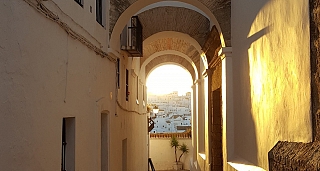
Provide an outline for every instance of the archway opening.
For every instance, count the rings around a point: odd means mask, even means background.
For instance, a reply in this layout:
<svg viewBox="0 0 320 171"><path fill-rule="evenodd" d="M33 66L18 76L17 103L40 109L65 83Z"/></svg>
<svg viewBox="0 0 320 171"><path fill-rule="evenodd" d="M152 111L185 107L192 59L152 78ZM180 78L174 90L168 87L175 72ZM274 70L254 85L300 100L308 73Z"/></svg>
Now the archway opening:
<svg viewBox="0 0 320 171"><path fill-rule="evenodd" d="M188 162L193 155L191 131L192 115L191 111L192 99L191 93L192 89L191 88L193 81L192 77L188 70L176 64L170 63L165 63L159 66L155 66L154 68L147 77L146 81L148 98L148 106L153 109L150 113L150 117L154 122L154 127L150 132L150 157L154 161L155 167L160 170L165 170L172 165L172 161L175 161L174 149L170 145L171 137L176 137L180 145L178 149L184 144L189 151L180 158L181 151L177 150L177 156L186 168L189 169Z"/></svg>
<svg viewBox="0 0 320 171"><path fill-rule="evenodd" d="M146 83L146 84L148 88L148 94L157 94L159 95L168 94L174 91L178 91L179 96L180 95L184 95L188 92L191 92L192 80L192 78L189 72L185 69L180 66L172 64L166 64L158 67L151 71L147 78Z"/></svg>

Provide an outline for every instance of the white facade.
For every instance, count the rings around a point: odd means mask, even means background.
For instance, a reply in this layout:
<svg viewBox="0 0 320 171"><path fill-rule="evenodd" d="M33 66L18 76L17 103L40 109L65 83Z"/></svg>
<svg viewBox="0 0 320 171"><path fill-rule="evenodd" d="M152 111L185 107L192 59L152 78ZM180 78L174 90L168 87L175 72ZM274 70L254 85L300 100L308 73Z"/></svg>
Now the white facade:
<svg viewBox="0 0 320 171"><path fill-rule="evenodd" d="M0 88L1 92L0 101L1 120L0 125L0 170L21 171L43 170L50 171L61 170L62 150L62 128L63 118L71 119L66 124L67 133L66 170L95 171L101 170L118 171L125 169L134 171L147 170L148 148L148 137L146 117L142 94L138 96L139 105L136 104L136 84L131 84L131 94L128 101L125 100L125 69L129 69L129 79L133 82L136 70L131 67L132 60L127 58L121 58L121 68L120 89L116 88L115 80L116 74L116 64L113 56L105 57L97 54L93 49L96 47L104 52L108 52L108 31L96 21L95 12L95 0L83 0L83 7L73 0L54 0L41 2L47 10L51 11L59 17L57 21L64 24L62 28L57 22L51 20L37 8L37 2L32 0L5 0L0 2ZM95 47L91 48L82 43L83 38L92 43ZM74 37L70 35L73 31L84 37ZM125 111L133 110L143 114L138 114ZM139 91L141 92L145 83L141 83ZM125 109L120 108L116 101ZM69 28L69 34L64 29ZM105 9L109 9L108 3Z"/></svg>
<svg viewBox="0 0 320 171"><path fill-rule="evenodd" d="M101 15L97 11L100 6L97 0L1 0L0 5L0 169L9 171L60 170L65 161L66 171L136 171L147 170L148 153L150 148L148 134L146 91L145 83L149 72L157 66L172 63L182 66L189 71L193 79L192 92L183 99L179 99L174 93L161 98L147 97L162 108L156 121L160 122L159 132L180 125L192 123L192 154L190 154L190 171L209 171L214 164L212 133L215 129L213 111L217 101L221 106L221 138L223 170L268 170L268 152L279 141L312 142L312 126L310 88L310 39L309 0L288 1L274 0L236 0L180 0L175 2L158 0L101 0ZM140 15L145 26L143 40L144 58L129 58L127 52L120 50L120 36L123 29L133 15ZM216 61L210 61L202 47L210 33L215 27L216 33L213 39L218 41L213 53L220 51ZM221 92L217 97L222 100L213 101L213 94L217 89ZM176 119L168 125L165 119L171 117ZM63 153L64 140L68 143ZM215 74L220 76L218 81L214 79Z"/></svg>
<svg viewBox="0 0 320 171"><path fill-rule="evenodd" d="M178 132L183 132L191 128L191 107L190 109L191 103L191 96L190 92L185 95L179 96L177 91L171 92L173 93L162 95L151 95L153 94L148 95L148 104L153 106L157 106L159 109L159 113L155 114L156 113L151 112L151 116L155 123L155 126L151 132L151 133Z"/></svg>
<svg viewBox="0 0 320 171"><path fill-rule="evenodd" d="M173 161L175 161L174 149L170 147L170 139L166 138L151 138L150 141L150 156L152 159L154 165L157 170L172 170L173 168ZM192 165L192 163L190 163L193 152L192 149L192 140L188 138L178 138L179 143L185 143L189 149L189 153L185 154L181 157L181 162L183 162L183 168L186 170L190 170L190 165ZM177 153L178 157L179 157L181 153L179 150Z"/></svg>

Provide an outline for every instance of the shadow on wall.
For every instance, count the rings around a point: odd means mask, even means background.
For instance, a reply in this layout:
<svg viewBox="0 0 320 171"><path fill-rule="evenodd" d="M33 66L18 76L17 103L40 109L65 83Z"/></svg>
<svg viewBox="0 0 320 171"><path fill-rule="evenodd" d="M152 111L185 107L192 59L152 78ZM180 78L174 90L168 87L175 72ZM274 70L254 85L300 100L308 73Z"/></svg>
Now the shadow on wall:
<svg viewBox="0 0 320 171"><path fill-rule="evenodd" d="M241 6L242 11L237 11L237 9L233 9L237 15L231 16L234 18L232 22L237 26L241 26L241 28L237 27L232 27L233 37L234 39L232 43L234 47L233 50L233 68L237 68L237 71L234 70L233 74L234 96L234 147L234 158L230 160L236 162L239 160L248 162L254 165L258 165L258 155L256 131L256 126L253 118L252 107L252 103L251 99L252 95L251 84L253 84L250 80L250 69L248 49L250 48L251 44L265 35L269 32L269 27L264 28L249 37L248 36L252 25L256 17L259 12L270 0L262 0L258 1L254 0L248 0L244 2L233 1L231 6L236 7Z"/></svg>

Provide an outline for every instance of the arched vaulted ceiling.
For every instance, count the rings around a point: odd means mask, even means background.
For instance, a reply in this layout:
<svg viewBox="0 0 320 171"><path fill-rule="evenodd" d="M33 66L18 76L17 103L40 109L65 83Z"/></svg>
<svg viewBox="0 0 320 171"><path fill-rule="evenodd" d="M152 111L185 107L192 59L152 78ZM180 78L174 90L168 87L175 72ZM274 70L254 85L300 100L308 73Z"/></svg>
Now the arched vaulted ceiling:
<svg viewBox="0 0 320 171"><path fill-rule="evenodd" d="M149 8L142 10L141 9L151 4L159 2L162 0L150 0L146 1L140 0L111 0L109 32L111 36L110 43L110 47L113 48L118 40L114 38L120 33L119 26L123 25L131 18L129 17L140 10L142 11L137 15L143 27L143 38L144 42L143 47L143 58L141 58L141 67L145 67L145 76L156 67L163 63L176 63L183 66L185 68L190 72L194 80L198 79L198 74L200 70L201 55L212 50L206 46L210 45L210 37L212 37L212 33L210 26L213 23L217 29L214 33L223 46L230 45L230 14L231 0L178 0L178 1L190 4L203 11L199 13L199 10L193 10L189 8L173 6L161 6ZM172 33L176 33L181 36L173 36ZM171 36L166 33L171 31Z"/></svg>
<svg viewBox="0 0 320 171"><path fill-rule="evenodd" d="M217 28L219 32L219 34L222 33L224 38L223 42L224 46L231 46L231 0L176 0L179 2L183 2L192 5L201 10L205 13ZM117 37L121 31L118 27L122 28L132 15L136 13L141 9L149 5L160 2L164 0L147 0L149 1L141 0L110 0L110 6L109 15L110 13L109 33L111 41L115 41L112 37L113 32L115 32L115 36Z"/></svg>
<svg viewBox="0 0 320 171"><path fill-rule="evenodd" d="M204 43L210 30L210 21L206 17L199 13L195 11L186 8L178 7L157 7L159 8L154 8L137 15L144 29L143 32L143 41L150 36L159 32L166 31L174 31L184 33L192 37L202 46Z"/></svg>

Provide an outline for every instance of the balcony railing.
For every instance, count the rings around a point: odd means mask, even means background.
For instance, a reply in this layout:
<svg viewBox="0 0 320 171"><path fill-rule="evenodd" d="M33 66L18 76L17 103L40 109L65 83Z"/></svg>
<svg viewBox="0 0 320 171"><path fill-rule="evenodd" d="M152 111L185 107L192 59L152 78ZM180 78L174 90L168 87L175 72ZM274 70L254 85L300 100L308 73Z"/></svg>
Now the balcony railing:
<svg viewBox="0 0 320 171"><path fill-rule="evenodd" d="M149 132L153 129L155 124L154 125L154 121L150 118L148 118L148 124L149 122L148 127L148 132Z"/></svg>
<svg viewBox="0 0 320 171"><path fill-rule="evenodd" d="M130 26L126 26L122 32L121 37L121 50L127 51L130 57L142 57L143 55L143 49L142 30L142 26L137 16L133 16L131 19Z"/></svg>
<svg viewBox="0 0 320 171"><path fill-rule="evenodd" d="M174 136L174 137L181 138L189 138L193 137L191 135L191 131L185 131L187 132L179 133L150 133L150 138L170 138Z"/></svg>
<svg viewBox="0 0 320 171"><path fill-rule="evenodd" d="M148 169L149 171L157 171L155 169L151 158L148 158L148 166L149 164ZM151 170L150 169L151 167Z"/></svg>

